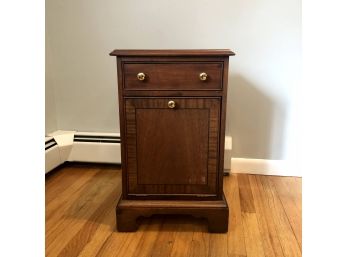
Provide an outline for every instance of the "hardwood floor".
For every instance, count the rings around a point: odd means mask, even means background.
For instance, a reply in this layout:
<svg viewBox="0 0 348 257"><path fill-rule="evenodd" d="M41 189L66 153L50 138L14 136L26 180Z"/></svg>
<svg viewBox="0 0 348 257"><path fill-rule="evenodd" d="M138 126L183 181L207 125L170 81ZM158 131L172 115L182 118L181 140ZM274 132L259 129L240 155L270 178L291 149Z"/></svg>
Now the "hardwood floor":
<svg viewBox="0 0 348 257"><path fill-rule="evenodd" d="M142 224L137 232L127 233L119 233L115 231L115 206L121 191L121 175L120 168L116 166L81 164L71 164L61 168L46 178L46 256L64 256L68 257L81 256L118 256L122 257L131 256L137 257L144 256L193 256L202 257L206 256L217 257L271 257L275 256L290 257L301 256L302 242L302 178L252 175L242 174L234 174L224 178L224 191L230 208L229 219L229 232L224 234L212 234L207 232L207 227L204 220L178 216L159 216L141 220Z"/></svg>

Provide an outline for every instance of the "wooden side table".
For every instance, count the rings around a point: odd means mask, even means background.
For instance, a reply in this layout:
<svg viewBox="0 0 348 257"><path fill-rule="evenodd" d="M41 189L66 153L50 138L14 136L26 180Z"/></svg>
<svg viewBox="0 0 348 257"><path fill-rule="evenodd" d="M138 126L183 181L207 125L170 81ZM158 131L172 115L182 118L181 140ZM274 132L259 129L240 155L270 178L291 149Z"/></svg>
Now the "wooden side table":
<svg viewBox="0 0 348 257"><path fill-rule="evenodd" d="M228 232L228 206L223 193L223 168L227 85L229 56L235 55L231 50L223 49L221 50L115 50L109 55L117 57L118 83L122 165L122 196L116 207L117 227L119 231L135 231L138 227L137 218L141 216L150 216L154 214L185 214L207 218L210 232Z"/></svg>

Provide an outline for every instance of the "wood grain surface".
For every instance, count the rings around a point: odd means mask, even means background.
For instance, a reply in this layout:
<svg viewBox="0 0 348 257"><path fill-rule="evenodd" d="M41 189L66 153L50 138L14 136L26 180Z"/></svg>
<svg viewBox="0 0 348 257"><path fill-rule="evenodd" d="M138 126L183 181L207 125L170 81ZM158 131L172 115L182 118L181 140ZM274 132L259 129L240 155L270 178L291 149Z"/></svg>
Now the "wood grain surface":
<svg viewBox="0 0 348 257"><path fill-rule="evenodd" d="M229 56L234 55L230 49L166 50L149 50L125 49L113 51L110 55L117 56L117 75L118 79L120 130L123 141L121 145L121 154L123 166L122 175L122 199L153 200L157 199L168 200L197 200L201 201L203 196L206 200L221 200L223 193L223 177L225 120L228 78ZM205 71L208 75L207 80L202 81L198 75ZM168 101L176 101L176 107L172 110L168 106ZM145 73L145 79L139 81L136 75L141 72Z"/></svg>
<svg viewBox="0 0 348 257"><path fill-rule="evenodd" d="M46 178L46 256L64 256L68 257L81 256L134 256L197 256L262 257L277 256L288 257L301 256L302 236L301 231L302 191L300 178L234 174L224 178L224 191L230 208L229 217L230 221L228 233L220 234L208 233L205 221L188 216L155 216L142 220L139 229L135 232L120 233L115 231L115 205L121 195L121 169L116 166L77 164L72 164L64 166Z"/></svg>
<svg viewBox="0 0 348 257"><path fill-rule="evenodd" d="M228 49L163 49L159 50L155 49L156 50L146 49L148 50L140 49L116 49L110 53L110 56L165 56L199 56L197 57L206 56L231 56L235 55L235 53Z"/></svg>
<svg viewBox="0 0 348 257"><path fill-rule="evenodd" d="M127 143L125 147L127 159L128 193L124 198L136 197L143 194L153 195L153 198L164 199L164 197L170 197L178 199L179 194L191 194L180 197L192 198L197 194L222 198L217 190L219 150L220 107L221 101L218 97L202 98L188 98L184 97L162 98L136 98L128 97L124 100L126 104L125 113L125 121L126 129L125 136ZM175 101L176 105L174 109L168 108L168 101Z"/></svg>
<svg viewBox="0 0 348 257"><path fill-rule="evenodd" d="M206 62L208 63L200 62L177 62L173 61L165 63L163 61L143 63L129 63L125 62L123 65L124 72L125 90L173 90L177 91L182 90L222 90L223 59L219 62ZM203 72L207 73L208 77L205 81L200 80L199 75ZM141 81L137 79L137 74L141 72L145 74L145 79Z"/></svg>

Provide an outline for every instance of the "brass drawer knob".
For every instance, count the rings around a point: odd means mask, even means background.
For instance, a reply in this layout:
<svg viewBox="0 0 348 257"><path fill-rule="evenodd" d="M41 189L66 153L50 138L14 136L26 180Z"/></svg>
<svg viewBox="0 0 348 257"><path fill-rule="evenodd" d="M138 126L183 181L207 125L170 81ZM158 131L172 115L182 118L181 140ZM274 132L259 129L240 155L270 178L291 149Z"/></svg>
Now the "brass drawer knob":
<svg viewBox="0 0 348 257"><path fill-rule="evenodd" d="M199 76L200 80L204 81L207 80L208 74L204 72L202 72L202 74L201 72Z"/></svg>
<svg viewBox="0 0 348 257"><path fill-rule="evenodd" d="M142 72L141 72L137 74L137 79L141 81L145 80L146 75Z"/></svg>
<svg viewBox="0 0 348 257"><path fill-rule="evenodd" d="M175 108L176 105L174 101L173 102L172 100L168 102L168 107L172 109Z"/></svg>

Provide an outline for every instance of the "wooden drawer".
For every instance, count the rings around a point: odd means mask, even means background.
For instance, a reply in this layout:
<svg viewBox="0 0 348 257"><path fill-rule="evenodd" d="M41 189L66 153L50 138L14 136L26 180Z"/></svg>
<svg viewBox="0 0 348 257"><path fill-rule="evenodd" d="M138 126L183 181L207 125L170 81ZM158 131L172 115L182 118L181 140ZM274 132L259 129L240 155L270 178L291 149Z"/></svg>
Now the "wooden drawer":
<svg viewBox="0 0 348 257"><path fill-rule="evenodd" d="M163 62L141 63L129 63L125 62L123 65L123 71L124 89L127 90L203 90L222 90L223 74L223 62ZM137 77L139 73L145 74L145 78L142 80ZM201 75L203 73L207 74L206 80L202 80Z"/></svg>

